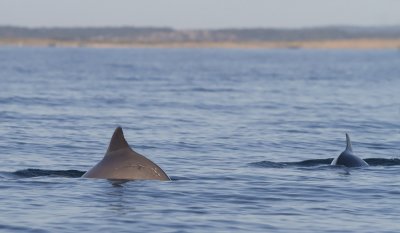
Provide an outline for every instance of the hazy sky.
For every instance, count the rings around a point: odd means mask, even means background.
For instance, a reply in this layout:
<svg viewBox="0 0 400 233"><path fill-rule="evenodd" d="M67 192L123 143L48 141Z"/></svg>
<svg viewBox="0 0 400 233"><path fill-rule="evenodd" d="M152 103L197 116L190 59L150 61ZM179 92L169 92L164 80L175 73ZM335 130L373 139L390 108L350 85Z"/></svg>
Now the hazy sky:
<svg viewBox="0 0 400 233"><path fill-rule="evenodd" d="M256 27L305 27L327 25L400 25L400 0L195 0L72 0L0 0L0 25L35 26L165 26L177 28L197 28Z"/></svg>

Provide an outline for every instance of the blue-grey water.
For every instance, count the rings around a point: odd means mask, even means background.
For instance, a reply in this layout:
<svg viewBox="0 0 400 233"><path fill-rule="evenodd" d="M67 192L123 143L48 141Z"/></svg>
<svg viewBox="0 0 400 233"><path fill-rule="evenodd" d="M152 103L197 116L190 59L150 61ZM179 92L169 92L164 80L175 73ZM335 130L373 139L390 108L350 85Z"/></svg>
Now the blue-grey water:
<svg viewBox="0 0 400 233"><path fill-rule="evenodd" d="M400 232L400 52L395 50L242 50L206 49L97 49L75 48L2 48L0 54L0 232ZM123 127L126 139L136 151L147 156L165 170L173 181L133 181L114 186L108 180L85 179L79 177L103 157L114 129L119 125ZM369 167L348 169L329 165L333 158L345 149L345 132L351 135L354 153L367 160Z"/></svg>

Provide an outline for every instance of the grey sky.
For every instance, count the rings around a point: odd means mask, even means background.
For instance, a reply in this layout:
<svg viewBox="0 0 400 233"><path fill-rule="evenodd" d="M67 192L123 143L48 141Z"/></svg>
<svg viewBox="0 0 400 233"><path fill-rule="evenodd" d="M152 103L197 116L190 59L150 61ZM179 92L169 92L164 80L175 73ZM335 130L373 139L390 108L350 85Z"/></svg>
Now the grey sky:
<svg viewBox="0 0 400 233"><path fill-rule="evenodd" d="M215 28L238 27L306 27L328 25L400 25L400 0L228 0L127 0L0 0L0 25L35 26L166 26L176 28Z"/></svg>

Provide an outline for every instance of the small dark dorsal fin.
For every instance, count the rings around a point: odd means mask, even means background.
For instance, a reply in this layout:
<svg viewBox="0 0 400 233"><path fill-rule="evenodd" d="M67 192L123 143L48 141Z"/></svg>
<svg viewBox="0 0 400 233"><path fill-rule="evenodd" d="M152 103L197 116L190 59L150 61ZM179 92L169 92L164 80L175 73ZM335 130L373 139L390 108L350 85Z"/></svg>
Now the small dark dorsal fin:
<svg viewBox="0 0 400 233"><path fill-rule="evenodd" d="M352 146L350 138L348 134L346 132L346 142L347 146L346 144L346 150L352 151Z"/></svg>
<svg viewBox="0 0 400 233"><path fill-rule="evenodd" d="M124 148L129 147L129 146L124 137L123 131L121 127L120 126L116 128L114 133L110 141L110 143L107 152L110 152L118 150Z"/></svg>

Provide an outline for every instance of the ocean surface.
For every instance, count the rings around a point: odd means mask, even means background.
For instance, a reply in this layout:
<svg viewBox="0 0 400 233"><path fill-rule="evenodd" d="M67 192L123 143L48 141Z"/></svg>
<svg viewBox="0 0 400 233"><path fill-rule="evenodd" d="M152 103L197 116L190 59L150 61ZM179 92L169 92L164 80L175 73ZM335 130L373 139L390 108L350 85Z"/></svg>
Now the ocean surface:
<svg viewBox="0 0 400 233"><path fill-rule="evenodd" d="M312 50L294 49L271 50L199 49L100 49L78 48L24 48L2 47L0 54L0 232L400 232L400 50ZM114 129L122 125L128 143L138 152L153 160L171 177L172 181L131 181L117 186L106 180L79 178L82 174L102 159ZM371 166L364 168L347 168L328 164L345 149L345 133L349 133L352 140L354 153L367 161Z"/></svg>

